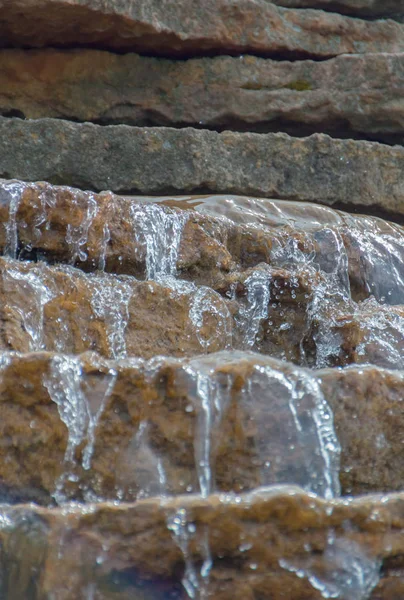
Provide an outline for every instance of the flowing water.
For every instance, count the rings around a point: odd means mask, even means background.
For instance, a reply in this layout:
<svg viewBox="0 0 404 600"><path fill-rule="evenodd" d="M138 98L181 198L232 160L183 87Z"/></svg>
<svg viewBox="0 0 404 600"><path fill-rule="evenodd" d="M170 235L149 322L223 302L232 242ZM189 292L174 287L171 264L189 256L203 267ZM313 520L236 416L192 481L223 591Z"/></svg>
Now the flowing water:
<svg viewBox="0 0 404 600"><path fill-rule="evenodd" d="M168 502L172 495L192 493L208 501L215 492L293 484L329 501L340 496L340 447L330 406L315 368L367 362L394 370L402 370L404 327L404 238L402 228L373 218L355 216L312 205L225 196L137 202L126 199L128 223L137 252L131 259L137 274L143 266L143 278L104 272L117 238L112 223L105 223L100 231L98 272L86 273L77 268L89 258L88 239L100 208L93 193L78 200L79 222L66 224L65 239L70 265L51 266L17 261L20 244L18 214L22 202L23 183L2 184L1 202L9 206L1 267L7 340L2 348L23 351L55 351L42 381L68 433L62 474L54 483L53 498L63 506L76 486L84 498L103 501L79 480L94 471L93 460L107 405L119 388L127 406L114 405L107 439L113 439L116 423L132 423L132 432L122 440L122 448L109 448L130 463L132 498L116 483L116 500L159 498ZM351 537L329 529L322 553L279 560L280 568L306 581L325 598L365 600L378 582L380 561ZM182 330L198 343L168 364L161 357L131 363L137 351L129 343L131 322L137 310L133 292L145 281L151 281L173 301L186 301L188 329L170 329L170 311L159 331L159 341L175 335L178 349L183 348ZM185 503L166 511L167 527L184 560L183 586L189 598L209 598L210 576L218 558L212 555L209 522L195 523ZM213 273L209 279L202 267L190 266L187 225L196 215L214 219L200 228L208 240L215 222L220 222L224 231L221 252L233 255L225 270L218 261L209 267ZM259 250L254 265L251 252L234 251L233 230L239 228L244 241L259 234L266 236L267 260ZM55 202L44 190L33 224L37 246L45 245L47 211L57 209ZM77 353L92 349L114 361L102 364L95 379L88 374L86 363ZM250 485L242 480L235 455L240 439L248 450ZM137 376L135 389L120 382L125 369ZM153 401L172 421L172 431L153 411ZM87 598L98 598L96 583L88 583ZM279 347L275 357L265 357L266 348ZM14 361L10 354L3 354L5 368ZM150 330L158 315L148 314ZM295 365L284 360L295 355ZM159 311L171 305L160 302ZM131 388L141 395L132 398Z"/></svg>

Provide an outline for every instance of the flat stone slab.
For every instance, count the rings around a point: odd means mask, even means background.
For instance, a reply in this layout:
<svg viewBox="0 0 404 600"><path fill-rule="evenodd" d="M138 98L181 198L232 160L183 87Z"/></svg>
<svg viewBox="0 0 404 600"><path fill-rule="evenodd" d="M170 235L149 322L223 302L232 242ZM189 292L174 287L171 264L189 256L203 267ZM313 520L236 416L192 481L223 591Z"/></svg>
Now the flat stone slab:
<svg viewBox="0 0 404 600"><path fill-rule="evenodd" d="M289 600L322 600L325 590L343 597L368 598L375 600L397 600L403 592L404 502L402 494L326 502L295 488L259 488L252 493L239 496L232 494L213 495L205 499L199 497L151 498L132 504L106 503L48 509L26 505L0 507L4 526L0 530L1 543L2 599L28 598L33 590L45 598L55 596L61 600L75 600L91 589L94 597L106 600L128 600L132 597L187 599L186 587L217 600L243 600L259 596L276 600L284 600L286 591Z"/></svg>
<svg viewBox="0 0 404 600"><path fill-rule="evenodd" d="M287 9L276 6L266 0L180 0L162 3L158 0L96 0L42 0L34 5L31 0L1 0L0 5L1 16L0 37L2 46L89 46L179 56L208 53L251 53L266 55L314 57L325 58L345 53L400 52L404 50L404 25L393 21L380 21L370 22L320 11Z"/></svg>
<svg viewBox="0 0 404 600"><path fill-rule="evenodd" d="M369 137L377 140L404 141L404 109L401 101L404 94L404 54L385 54L345 55L325 61L276 61L248 56L236 58L226 56L178 61L145 57L133 54L119 55L106 52L83 50L61 51L53 50L38 51L3 50L0 54L0 114L20 114L31 119L51 117L77 121L93 121L109 124L192 126L219 129L233 129L263 132L280 130L301 136L305 133L329 132L338 137Z"/></svg>
<svg viewBox="0 0 404 600"><path fill-rule="evenodd" d="M140 359L108 361L92 353L76 356L36 352L22 355L2 354L0 432L3 440L0 450L1 497L3 501L32 500L48 505L53 495L58 500L120 499L128 501L148 495L247 490L263 484L296 483L324 495L338 495L340 481L344 495L402 490L404 479L401 449L404 432L404 371L393 371L367 366L311 371L260 354L229 352L187 359L162 358L145 361ZM338 440L341 447L341 467L340 472ZM327 440L327 447L321 445L321 438Z"/></svg>
<svg viewBox="0 0 404 600"><path fill-rule="evenodd" d="M42 182L33 183L0 180L0 253L16 258L40 259L53 263L67 263L87 271L103 270L120 275L132 275L139 279L153 278L158 274L170 274L226 293L233 278L263 263L282 269L287 253L289 262L296 268L312 265L312 252L316 253L317 271L340 271L341 280L335 282L335 291L342 293L344 285L349 281L350 294L355 301L367 299L370 295L391 305L404 304L404 230L399 225L368 216L353 215L315 204L226 195L147 197L141 196L118 196L109 192L98 194ZM288 249L291 243L297 245L301 254L294 255ZM341 251L346 254L345 263L341 261ZM172 249L167 258L166 250L168 245Z"/></svg>
<svg viewBox="0 0 404 600"><path fill-rule="evenodd" d="M231 193L283 199L319 202L330 205L342 203L353 208L378 208L398 214L404 215L404 148L369 142L333 139L325 135L316 134L306 138L294 138L285 134L221 133L206 130L159 128L139 128L122 125L102 126L86 123L80 124L54 119L25 120L0 118L0 176L30 181L41 180L95 190L158 195L166 193Z"/></svg>

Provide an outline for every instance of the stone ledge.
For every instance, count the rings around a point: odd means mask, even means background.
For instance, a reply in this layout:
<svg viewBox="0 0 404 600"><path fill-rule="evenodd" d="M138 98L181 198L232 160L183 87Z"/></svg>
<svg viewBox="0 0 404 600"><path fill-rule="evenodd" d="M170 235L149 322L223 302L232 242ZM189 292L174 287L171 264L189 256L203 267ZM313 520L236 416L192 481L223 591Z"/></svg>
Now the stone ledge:
<svg viewBox="0 0 404 600"><path fill-rule="evenodd" d="M61 51L53 50L5 50L0 53L0 115L21 114L30 119L53 117L77 121L93 121L109 124L191 126L219 129L246 130L260 132L283 131L300 136L315 132L328 132L337 137L361 137L390 142L404 141L404 111L401 100L404 94L404 54L345 55L322 62L308 61L284 62L245 56L237 58L221 57L176 61L146 57L133 54L119 56L106 52L83 50Z"/></svg>
<svg viewBox="0 0 404 600"><path fill-rule="evenodd" d="M168 193L230 193L282 199L318 202L330 205L340 202L355 208L377 207L400 215L404 215L404 185L402 175L404 167L404 147L393 147L371 142L333 139L325 135L316 134L306 138L294 138L285 134L223 133L195 129L141 128L118 125L105 127L88 123L80 124L54 119L25 120L0 118L0 177L21 179L26 181L45 180L58 184L69 185L97 191L109 189L115 192L136 193L156 195Z"/></svg>
<svg viewBox="0 0 404 600"><path fill-rule="evenodd" d="M226 54L253 53L266 56L327 58L344 53L399 52L404 50L403 25L392 21L368 22L322 11L283 9L265 0L178 0L162 3L158 0L141 0L134 2L127 0L41 0L34 3L30 0L1 0L0 7L2 18L0 25L0 38L2 46L87 46L165 55L185 56L208 53Z"/></svg>

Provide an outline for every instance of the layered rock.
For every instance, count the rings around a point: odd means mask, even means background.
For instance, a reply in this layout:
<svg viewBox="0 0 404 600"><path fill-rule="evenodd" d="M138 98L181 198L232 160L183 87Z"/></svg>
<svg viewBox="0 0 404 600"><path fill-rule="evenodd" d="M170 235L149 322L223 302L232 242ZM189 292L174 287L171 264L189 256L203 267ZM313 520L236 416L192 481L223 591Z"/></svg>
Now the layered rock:
<svg viewBox="0 0 404 600"><path fill-rule="evenodd" d="M2 596L5 600L28 598L34 592L38 597L68 600L88 596L105 600L127 600L134 597L144 598L189 597L181 587L181 578L190 594L199 583L200 593L213 598L242 600L259 596L280 600L286 597L307 600L321 600L325 594L346 597L353 591L355 598L386 600L398 599L402 593L403 516L403 499L402 494L326 502L293 487L272 490L260 489L245 495L217 495L204 499L195 497L145 500L134 504L102 504L64 509L44 509L26 506L4 508L5 525L0 532L3 559Z"/></svg>
<svg viewBox="0 0 404 600"><path fill-rule="evenodd" d="M354 300L363 300L372 295L379 301L389 304L404 304L404 235L402 227L372 217L356 216L311 204L229 196L184 197L170 198L119 197L107 192L99 194L42 183L28 183L0 180L0 251L9 256L72 264L86 271L100 270L144 278L155 278L156 274L175 275L201 285L206 285L225 294L242 274L264 262L278 269L312 268L336 277L331 284L335 290L349 295L349 290Z"/></svg>
<svg viewBox="0 0 404 600"><path fill-rule="evenodd" d="M160 359L147 362L139 360L106 361L92 354L76 357L38 353L19 356L3 354L1 378L1 451L0 472L3 499L33 500L48 504L53 494L59 501L71 498L82 501L96 498L130 500L139 497L190 492L208 494L213 490L241 492L263 484L299 482L307 489L328 496L339 494L339 446L336 435L341 446L341 465L340 478L343 493L360 493L403 489L404 472L400 458L404 423L402 403L404 388L403 373L366 366L339 370L329 369L313 372L255 354L227 352L188 360Z"/></svg>
<svg viewBox="0 0 404 600"><path fill-rule="evenodd" d="M5 114L21 114L28 118L56 117L74 120L141 125L203 126L209 128L247 129L259 131L284 130L301 135L317 131L333 132L337 137L368 136L383 140L401 139L404 127L404 113L401 102L404 89L404 54L393 54L341 56L324 62L304 61L289 62L266 60L251 56L206 58L183 61L173 61L128 54L121 56L105 52L80 50L60 52L55 50L29 51L4 50L0 55L0 113Z"/></svg>
<svg viewBox="0 0 404 600"><path fill-rule="evenodd" d="M0 151L0 176L31 181L40 180L98 190L106 189L147 194L204 192L245 194L305 201L317 201L327 204L343 203L355 207L379 208L402 215L404 211L404 194L401 173L404 162L404 148L397 146L391 147L376 143L347 140L334 140L322 134L300 139L279 133L262 135L252 133L214 132L205 130L160 128L140 128L121 125L102 126L47 119L28 121L0 118L0 133L2 140Z"/></svg>
<svg viewBox="0 0 404 600"><path fill-rule="evenodd" d="M157 54L182 55L210 53L249 53L267 55L273 54L328 57L344 53L387 52L401 52L404 48L402 25L391 21L369 22L312 10L302 11L279 8L266 0L179 0L163 4L158 1L143 0L139 2L110 0L104 1L84 0L42 0L33 6L31 0L2 0L0 7L2 14L0 37L2 46L92 46L122 50L133 50Z"/></svg>

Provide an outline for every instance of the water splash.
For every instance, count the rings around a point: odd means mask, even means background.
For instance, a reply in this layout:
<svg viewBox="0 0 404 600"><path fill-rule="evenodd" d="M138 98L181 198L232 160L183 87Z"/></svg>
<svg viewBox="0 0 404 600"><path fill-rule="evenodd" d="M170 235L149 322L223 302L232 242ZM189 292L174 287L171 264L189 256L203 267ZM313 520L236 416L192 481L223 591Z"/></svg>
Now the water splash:
<svg viewBox="0 0 404 600"><path fill-rule="evenodd" d="M189 316L198 340L203 350L208 352L220 338L221 347L230 348L232 344L232 318L225 299L212 289L205 286L196 286L194 283L178 279L171 276L166 276L159 279L160 284L171 289L174 294L189 296L190 300ZM205 318L213 316L217 323L215 333L209 338L204 335L204 330Z"/></svg>
<svg viewBox="0 0 404 600"><path fill-rule="evenodd" d="M69 247L70 263L73 265L79 261L83 262L87 260L88 256L86 249L88 241L88 236L90 228L97 213L98 207L94 194L87 192L86 194L80 195L80 198L85 198L85 206L82 207L83 215L81 222L76 226L74 226L70 223L68 224L66 234L66 241ZM73 193L71 200L72 206L73 204L72 211L75 207L79 208L78 200L79 196Z"/></svg>
<svg viewBox="0 0 404 600"><path fill-rule="evenodd" d="M301 557L295 560L280 559L279 563L282 568L296 574L299 578L308 580L314 589L318 590L323 598L337 598L341 600L367 600L379 581L381 562L369 556L364 548L356 542L345 537L336 536L334 532L330 531L325 549L321 557L311 554L311 548L307 557Z"/></svg>
<svg viewBox="0 0 404 600"><path fill-rule="evenodd" d="M239 313L236 318L237 324L239 329L242 333L243 340L242 344L244 348L249 349L255 345L257 336L261 322L268 317L268 307L270 300L271 293L270 286L272 280L272 276L269 269L257 269L250 274L244 283L247 292L245 305L240 299L240 306Z"/></svg>
<svg viewBox="0 0 404 600"><path fill-rule="evenodd" d="M6 242L4 250L4 254L12 258L17 258L18 240L18 236L17 215L24 188L24 184L19 182L3 182L1 188L1 202L7 202L9 207L9 213L8 220L5 226L6 230ZM6 195L6 199L2 198L4 193Z"/></svg>
<svg viewBox="0 0 404 600"><path fill-rule="evenodd" d="M133 279L128 276L119 276L98 274L89 275L92 290L91 305L95 315L104 321L107 335L110 353L113 358L125 358L127 354L125 332L130 319L129 310L129 305L133 291Z"/></svg>
<svg viewBox="0 0 404 600"><path fill-rule="evenodd" d="M29 349L32 351L38 351L45 348L44 339L44 306L55 297L56 293L50 286L49 277L46 277L43 267L39 266L29 266L25 271L17 261L8 260L6 268L3 269L3 279L7 296L7 302L20 316L25 330L29 336Z"/></svg>
<svg viewBox="0 0 404 600"><path fill-rule="evenodd" d="M167 518L167 527L172 533L174 538L184 557L185 568L182 583L189 598L197 600L204 600L208 598L208 588L210 572L212 567L212 560L209 543L209 531L207 526L203 526L203 530L199 534L199 540L202 546L203 563L199 570L191 555L190 544L198 536L198 528L189 518L185 508L181 508Z"/></svg>
<svg viewBox="0 0 404 600"><path fill-rule="evenodd" d="M78 447L85 441L88 441L82 455L82 467L86 470L90 469L95 440L95 432L100 418L105 407L105 402L112 392L116 377L116 373L112 369L104 376L98 386L94 387L87 395L84 390L85 376L83 369L83 364L80 358L63 355L57 355L51 360L49 372L44 379L44 384L53 402L57 405L60 417L68 431L68 440L64 459L67 469L62 475L56 486L54 497L59 504L66 499L65 488L66 481L78 481L77 476L72 474L71 470L76 464L75 454Z"/></svg>
<svg viewBox="0 0 404 600"><path fill-rule="evenodd" d="M131 206L131 214L135 235L144 244L146 252L146 279L157 280L162 277L169 276L175 277L177 273L177 261L182 233L188 217L186 211L176 211L150 203L151 204L135 204Z"/></svg>

